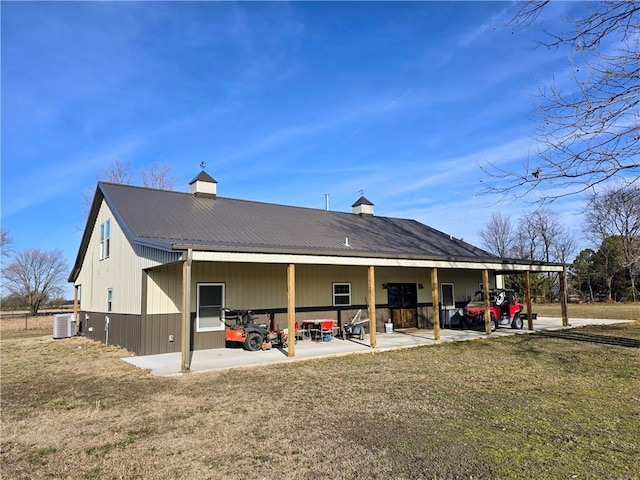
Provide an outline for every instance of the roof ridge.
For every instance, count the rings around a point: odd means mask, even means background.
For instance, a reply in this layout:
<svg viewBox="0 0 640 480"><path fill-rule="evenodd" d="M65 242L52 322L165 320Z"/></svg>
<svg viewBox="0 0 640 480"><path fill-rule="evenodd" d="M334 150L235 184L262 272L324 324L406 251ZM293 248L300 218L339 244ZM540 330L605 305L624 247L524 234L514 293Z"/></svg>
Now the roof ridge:
<svg viewBox="0 0 640 480"><path fill-rule="evenodd" d="M281 203L235 198L218 195L216 198L206 198L200 197L200 199L214 201L218 201L223 200L256 204L289 208L296 209L304 209L319 212L326 212L332 214L340 214L354 216L352 212L333 210L328 210L318 207L314 207L294 205L289 205ZM98 181L98 184L139 189L144 190L153 191L161 193L166 193L181 194L189 196L195 195L187 191L169 190L147 187L139 185L119 183L115 182ZM406 221L415 221L416 223L420 223L413 219L376 215L375 218L379 218Z"/></svg>

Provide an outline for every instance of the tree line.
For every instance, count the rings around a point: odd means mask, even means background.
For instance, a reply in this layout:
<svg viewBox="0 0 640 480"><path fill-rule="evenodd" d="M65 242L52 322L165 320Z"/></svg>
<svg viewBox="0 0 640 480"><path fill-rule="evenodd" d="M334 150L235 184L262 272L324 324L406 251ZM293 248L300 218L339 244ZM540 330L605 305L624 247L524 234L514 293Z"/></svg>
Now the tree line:
<svg viewBox="0 0 640 480"><path fill-rule="evenodd" d="M563 263L568 265L568 293L571 299L593 302L598 300L615 301L638 301L638 278L640 274L640 186L624 183L616 183L589 195L581 232L584 238L588 238L591 246L582 250L574 257L577 244L575 234L562 224L557 214L546 208L540 208L515 220L511 216L494 213L480 233L481 241L485 249L499 257L538 261ZM551 301L557 297L559 290L557 274L535 274L530 277L532 294L535 298ZM522 276L514 275L506 277L505 284L519 293L524 294L524 281Z"/></svg>

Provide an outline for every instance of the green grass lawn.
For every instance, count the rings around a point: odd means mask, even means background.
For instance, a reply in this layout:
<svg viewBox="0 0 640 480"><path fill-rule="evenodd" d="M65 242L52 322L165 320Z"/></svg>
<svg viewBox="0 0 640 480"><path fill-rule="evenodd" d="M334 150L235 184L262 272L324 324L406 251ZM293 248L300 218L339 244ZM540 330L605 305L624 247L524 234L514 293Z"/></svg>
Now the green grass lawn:
<svg viewBox="0 0 640 480"><path fill-rule="evenodd" d="M623 324L579 329L581 336L562 338L533 333L402 350L220 372L156 378L119 360L128 352L80 338L54 340L49 336L2 339L2 432L1 447L2 479L64 478L77 479L170 479L174 478L255 479L637 479L640 440L640 321Z"/></svg>

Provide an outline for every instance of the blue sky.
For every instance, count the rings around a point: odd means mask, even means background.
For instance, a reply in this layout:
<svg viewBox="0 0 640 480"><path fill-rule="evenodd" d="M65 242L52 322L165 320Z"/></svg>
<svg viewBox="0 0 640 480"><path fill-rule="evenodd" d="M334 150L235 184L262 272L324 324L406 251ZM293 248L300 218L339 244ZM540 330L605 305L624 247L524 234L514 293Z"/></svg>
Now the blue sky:
<svg viewBox="0 0 640 480"><path fill-rule="evenodd" d="M12 235L16 247L61 248L72 266L85 222L85 193L95 188L96 176L113 160L129 161L136 172L157 162L171 164L176 189L185 191L204 160L222 196L324 209L326 192L331 194L331 210L348 211L361 192L375 204L376 215L412 218L480 246L478 233L495 208L502 208L516 217L534 208L516 201L497 207L496 200L482 193L480 165L487 161L507 167L523 163L534 151L533 93L555 75L560 79L568 67L567 52L537 47L534 40L542 37L539 27L516 31L505 25L516 7L506 2L298 2L231 3L227 2L2 2L2 227ZM584 4L556 1L543 14L542 25L550 29ZM582 199L570 199L551 206L567 224L579 228Z"/></svg>

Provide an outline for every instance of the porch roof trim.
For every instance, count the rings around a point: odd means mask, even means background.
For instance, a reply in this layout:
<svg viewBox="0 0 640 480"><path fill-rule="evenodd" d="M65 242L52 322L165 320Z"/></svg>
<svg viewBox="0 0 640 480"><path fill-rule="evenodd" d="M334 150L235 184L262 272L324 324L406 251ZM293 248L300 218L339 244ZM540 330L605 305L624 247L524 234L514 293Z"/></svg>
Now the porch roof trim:
<svg viewBox="0 0 640 480"><path fill-rule="evenodd" d="M473 261L467 259L447 258L402 258L359 256L312 255L307 254L273 253L231 252L193 250L193 261L214 262L252 263L293 264L322 265L363 266L394 267L435 268L455 269L493 270L499 273L514 273L527 271L536 272L562 272L565 266L561 264L503 259L496 260L492 259Z"/></svg>

